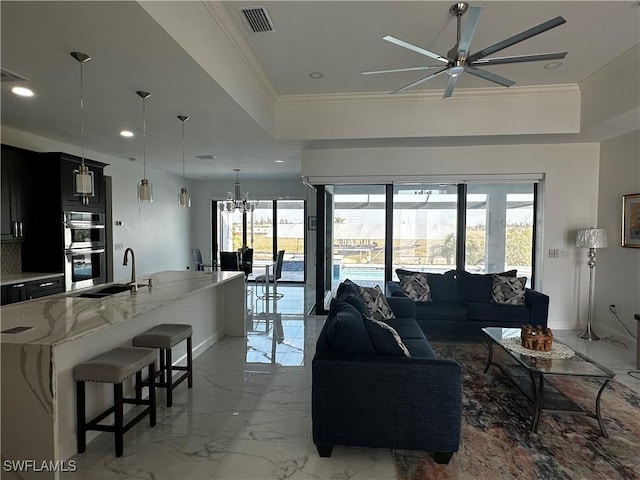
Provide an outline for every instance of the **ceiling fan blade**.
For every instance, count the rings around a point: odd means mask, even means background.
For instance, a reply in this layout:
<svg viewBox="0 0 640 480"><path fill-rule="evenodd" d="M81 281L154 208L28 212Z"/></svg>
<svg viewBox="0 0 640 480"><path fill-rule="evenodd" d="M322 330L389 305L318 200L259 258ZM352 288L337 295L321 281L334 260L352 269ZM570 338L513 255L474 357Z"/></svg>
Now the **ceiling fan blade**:
<svg viewBox="0 0 640 480"><path fill-rule="evenodd" d="M541 24L495 44L475 53L467 58L468 62L472 63L480 59L518 43L539 34L563 24L567 22L563 17L559 16Z"/></svg>
<svg viewBox="0 0 640 480"><path fill-rule="evenodd" d="M449 79L444 93L443 98L446 98L451 97L457 81L458 75L451 75L453 76L449 76Z"/></svg>
<svg viewBox="0 0 640 480"><path fill-rule="evenodd" d="M383 41L384 40L426 56L444 63L449 63L451 60L432 52L412 44L388 35L383 37Z"/></svg>
<svg viewBox="0 0 640 480"><path fill-rule="evenodd" d="M559 52L561 53L538 54L504 57L500 57L488 59L480 59L473 62L473 65L492 65L516 63L538 61L543 61L563 59L565 58L568 52Z"/></svg>
<svg viewBox="0 0 640 480"><path fill-rule="evenodd" d="M441 68L441 66L439 65L437 66L410 67L406 68L394 69L387 70L369 71L361 72L362 75L383 74L386 73L391 73L411 71L418 71L430 69L435 68Z"/></svg>
<svg viewBox="0 0 640 480"><path fill-rule="evenodd" d="M392 92L391 93L391 94L395 94L400 92L418 85L432 79L441 74L445 72L446 72L447 68L444 68L444 69L429 75L409 84L402 87Z"/></svg>
<svg viewBox="0 0 640 480"><path fill-rule="evenodd" d="M517 83L513 81L500 76L485 70L480 69L472 66L468 66L466 72L489 81L499 84L506 87L509 87Z"/></svg>
<svg viewBox="0 0 640 480"><path fill-rule="evenodd" d="M467 12L464 26L458 46L458 57L467 57L469 52L470 45L477 29L480 15L482 11L482 7L470 7Z"/></svg>

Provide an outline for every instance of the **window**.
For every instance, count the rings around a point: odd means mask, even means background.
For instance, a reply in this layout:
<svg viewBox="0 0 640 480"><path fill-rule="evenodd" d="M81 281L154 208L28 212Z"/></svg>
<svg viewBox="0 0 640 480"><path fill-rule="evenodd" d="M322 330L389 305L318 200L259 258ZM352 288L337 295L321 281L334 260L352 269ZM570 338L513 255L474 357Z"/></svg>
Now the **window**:
<svg viewBox="0 0 640 480"><path fill-rule="evenodd" d="M465 259L465 270L476 273L486 273L517 269L519 276L527 276L529 284L532 276L534 228L534 184L530 183L517 184L513 183L467 184L466 205Z"/></svg>
<svg viewBox="0 0 640 480"><path fill-rule="evenodd" d="M439 273L455 268L456 264L457 240L457 185L435 185L423 184L421 185L395 185L393 197L393 246L392 279L397 280L396 269L401 268L416 271Z"/></svg>
<svg viewBox="0 0 640 480"><path fill-rule="evenodd" d="M384 185L358 185L356 186L336 186L334 192L333 241L333 267L334 285L347 278L363 286L373 286L377 284L384 289L385 273L385 211L386 201Z"/></svg>

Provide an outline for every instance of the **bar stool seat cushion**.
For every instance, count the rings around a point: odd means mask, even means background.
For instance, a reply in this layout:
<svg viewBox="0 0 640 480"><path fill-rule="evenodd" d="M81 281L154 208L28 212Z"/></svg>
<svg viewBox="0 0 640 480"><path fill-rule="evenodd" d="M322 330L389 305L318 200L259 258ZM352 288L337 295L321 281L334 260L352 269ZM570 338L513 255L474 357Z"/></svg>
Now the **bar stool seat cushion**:
<svg viewBox="0 0 640 480"><path fill-rule="evenodd" d="M110 383L120 383L125 379L139 371L150 364L155 362L156 358L156 351L151 348L123 347L118 347L74 367L73 372L74 379L78 381L86 381Z"/></svg>
<svg viewBox="0 0 640 480"><path fill-rule="evenodd" d="M191 325L183 324L160 324L143 333L134 337L133 341L133 345L137 347L144 347L168 349L179 343L192 335L192 329Z"/></svg>

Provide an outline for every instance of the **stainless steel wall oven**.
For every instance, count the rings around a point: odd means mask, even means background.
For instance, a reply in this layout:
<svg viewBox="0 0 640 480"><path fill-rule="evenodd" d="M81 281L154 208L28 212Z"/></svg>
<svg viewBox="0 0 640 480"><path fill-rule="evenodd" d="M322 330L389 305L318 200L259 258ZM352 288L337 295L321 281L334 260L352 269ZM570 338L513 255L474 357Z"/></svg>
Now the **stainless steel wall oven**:
<svg viewBox="0 0 640 480"><path fill-rule="evenodd" d="M65 290L68 291L100 284L106 281L105 218L104 213L96 212L66 211L63 218L64 230L65 276Z"/></svg>

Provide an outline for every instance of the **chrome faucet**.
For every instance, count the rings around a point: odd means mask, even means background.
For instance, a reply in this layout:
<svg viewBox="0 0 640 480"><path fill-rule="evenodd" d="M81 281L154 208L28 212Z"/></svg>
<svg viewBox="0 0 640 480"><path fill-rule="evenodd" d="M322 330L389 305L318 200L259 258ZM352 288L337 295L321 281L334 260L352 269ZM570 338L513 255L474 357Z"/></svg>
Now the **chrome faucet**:
<svg viewBox="0 0 640 480"><path fill-rule="evenodd" d="M124 253L123 265L126 266L128 265L128 253L131 252L132 263L131 276L131 280L129 284L130 291L137 291L136 271L135 262L135 254L132 248L127 248Z"/></svg>

